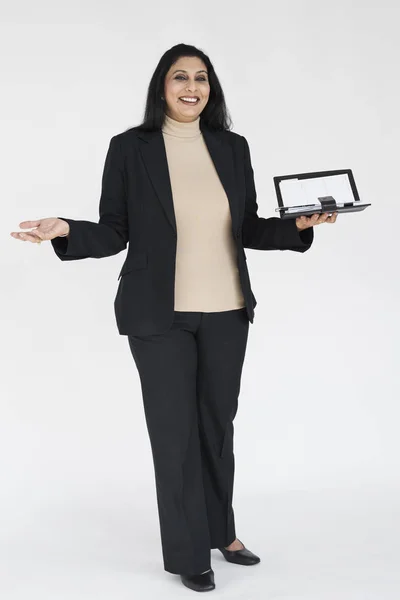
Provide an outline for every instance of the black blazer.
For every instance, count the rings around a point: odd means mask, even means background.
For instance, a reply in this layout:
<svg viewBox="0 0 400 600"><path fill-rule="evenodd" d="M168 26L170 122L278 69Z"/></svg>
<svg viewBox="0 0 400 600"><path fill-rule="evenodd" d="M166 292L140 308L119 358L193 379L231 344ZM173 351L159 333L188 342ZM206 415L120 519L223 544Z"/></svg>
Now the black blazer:
<svg viewBox="0 0 400 600"><path fill-rule="evenodd" d="M62 260L73 260L111 256L125 249L129 241L128 252L118 278L119 283L114 303L114 309L118 330L121 335L145 335L162 333L170 328L174 315L174 286L177 233L167 159L162 131L144 132L133 128L111 137L103 171L98 223L61 217L71 225L69 237L58 237L51 240L55 253ZM231 131L213 131L200 122L203 137L229 201L232 223L232 233L237 249L237 264L249 321L253 323L256 300L251 287L244 248L263 250L289 250L304 252L310 248L314 236L313 227L299 232L294 219L283 220L279 217L265 218L258 216L255 185L248 143L244 137Z"/></svg>

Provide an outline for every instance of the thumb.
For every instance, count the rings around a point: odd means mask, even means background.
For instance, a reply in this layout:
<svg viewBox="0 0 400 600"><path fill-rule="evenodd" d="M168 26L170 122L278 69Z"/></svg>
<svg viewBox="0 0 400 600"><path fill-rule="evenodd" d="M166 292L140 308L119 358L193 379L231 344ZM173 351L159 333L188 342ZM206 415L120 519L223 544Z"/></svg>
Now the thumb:
<svg viewBox="0 0 400 600"><path fill-rule="evenodd" d="M25 221L20 223L19 226L21 229L28 228L36 227L40 225L40 220L35 220L37 221Z"/></svg>

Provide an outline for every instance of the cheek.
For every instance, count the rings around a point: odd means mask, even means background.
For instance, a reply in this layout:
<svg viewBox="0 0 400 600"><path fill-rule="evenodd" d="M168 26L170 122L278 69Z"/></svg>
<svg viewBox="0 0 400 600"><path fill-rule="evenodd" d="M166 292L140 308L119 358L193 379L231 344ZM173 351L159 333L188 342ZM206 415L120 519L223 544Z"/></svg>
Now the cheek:
<svg viewBox="0 0 400 600"><path fill-rule="evenodd" d="M179 82L175 83L172 83L172 82L167 85L166 90L167 95L174 96L176 96L180 94L182 86L178 84L180 83Z"/></svg>

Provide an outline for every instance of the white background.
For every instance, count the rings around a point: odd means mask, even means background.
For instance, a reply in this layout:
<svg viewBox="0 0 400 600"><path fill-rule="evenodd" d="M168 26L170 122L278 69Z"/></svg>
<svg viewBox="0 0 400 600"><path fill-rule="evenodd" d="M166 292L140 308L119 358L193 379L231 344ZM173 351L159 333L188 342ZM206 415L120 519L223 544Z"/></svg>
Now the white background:
<svg viewBox="0 0 400 600"><path fill-rule="evenodd" d="M399 425L399 197L398 174L400 122L398 4L395 0L243 2L138 3L123 1L37 2L0 3L2 72L1 119L2 208L1 233L1 480L0 591L5 600L36 598L41 600L188 597L194 594L163 569L151 453L143 413L139 377L125 336L118 335L113 309L118 274L126 253L105 259L61 262L48 242L38 246L11 238L21 221L56 216L97 221L101 174L110 137L142 121L147 85L159 59L170 46L180 42L197 45L209 55L222 84L234 126L249 142L256 182L260 216L275 216L276 201L272 176L297 172L352 168L362 201L373 203L364 213L338 216L336 224L316 226L314 246L306 253L246 251L253 289L259 303L250 333L235 428L236 450L235 510L238 537L263 560L252 569L228 564L217 550L211 551L217 586L213 597L300 600L397 600L400 594Z"/></svg>

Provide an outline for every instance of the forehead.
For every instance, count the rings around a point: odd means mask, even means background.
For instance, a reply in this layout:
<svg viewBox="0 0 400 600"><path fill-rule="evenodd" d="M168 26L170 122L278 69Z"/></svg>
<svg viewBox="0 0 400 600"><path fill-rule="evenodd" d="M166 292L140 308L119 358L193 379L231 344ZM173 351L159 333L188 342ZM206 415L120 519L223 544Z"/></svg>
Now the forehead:
<svg viewBox="0 0 400 600"><path fill-rule="evenodd" d="M197 57L180 57L169 69L168 73L171 74L178 70L183 71L190 73L195 73L199 71L207 73L207 67L201 59Z"/></svg>

